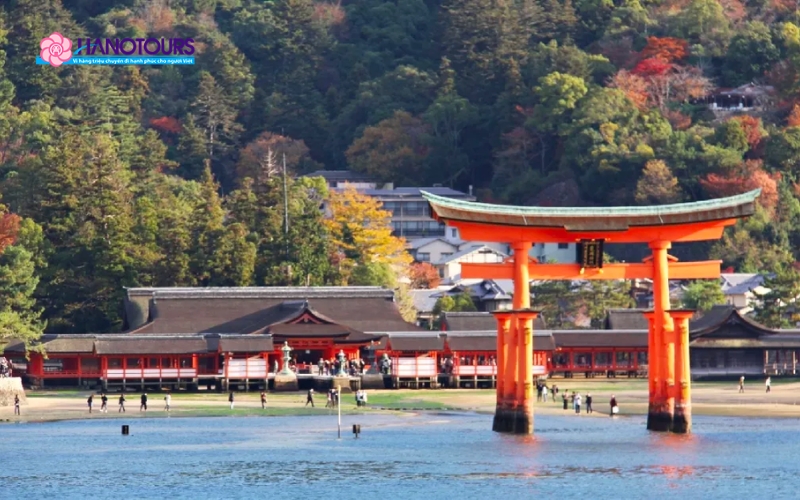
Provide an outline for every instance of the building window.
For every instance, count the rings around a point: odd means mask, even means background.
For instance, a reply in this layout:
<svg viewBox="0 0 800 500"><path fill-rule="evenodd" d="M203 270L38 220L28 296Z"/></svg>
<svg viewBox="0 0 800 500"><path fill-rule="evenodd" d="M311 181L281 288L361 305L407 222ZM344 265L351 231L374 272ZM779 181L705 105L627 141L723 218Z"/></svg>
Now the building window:
<svg viewBox="0 0 800 500"><path fill-rule="evenodd" d="M450 257L450 256L454 254L451 252L443 252L442 254L441 252L441 257L444 258Z"/></svg>
<svg viewBox="0 0 800 500"><path fill-rule="evenodd" d="M417 260L423 262L429 262L430 260L430 253L426 252L418 252L417 255Z"/></svg>
<svg viewBox="0 0 800 500"><path fill-rule="evenodd" d="M569 244L567 243L558 243L558 249L567 249L569 248Z"/></svg>
<svg viewBox="0 0 800 500"><path fill-rule="evenodd" d="M458 232L456 228L451 228L451 237L455 239L456 238L458 238Z"/></svg>

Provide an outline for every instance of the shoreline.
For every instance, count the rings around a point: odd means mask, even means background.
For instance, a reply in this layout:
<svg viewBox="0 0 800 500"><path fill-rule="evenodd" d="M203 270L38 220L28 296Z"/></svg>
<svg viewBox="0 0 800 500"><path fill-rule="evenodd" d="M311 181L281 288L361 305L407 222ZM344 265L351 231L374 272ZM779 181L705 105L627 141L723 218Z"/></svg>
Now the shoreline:
<svg viewBox="0 0 800 500"><path fill-rule="evenodd" d="M209 417L269 417L335 416L336 410L324 407L325 398L318 393L315 408L304 407L306 392L268 393L267 409L261 409L259 392L237 393L236 409L230 410L225 393L172 393L172 412L163 411L163 393L150 393L150 412L139 412L139 393L127 393L126 413L118 413L117 393L109 393L108 413L99 413L99 397L96 396L92 415L87 412L86 399L93 391L64 390L60 391L28 391L21 417L14 416L12 406L0 406L0 425L18 423L39 423L74 420ZM424 412L473 413L485 415L494 415L496 398L494 390L456 389L434 390L370 390L366 408L357 408L351 394L342 395L342 415L393 414L411 416ZM774 385L769 395L750 386L744 394L739 394L735 383L697 383L693 389L692 413L696 416L721 416L751 418L800 418L800 381ZM580 417L609 418L608 400L613 393L619 402L621 417L647 415L648 399L646 381L592 379L586 380L550 380L558 386L561 392L556 397L558 402L534 402L534 415L558 415L576 417L571 405L563 411L561 393L577 391L583 395L593 394L594 414L586 414L584 404Z"/></svg>

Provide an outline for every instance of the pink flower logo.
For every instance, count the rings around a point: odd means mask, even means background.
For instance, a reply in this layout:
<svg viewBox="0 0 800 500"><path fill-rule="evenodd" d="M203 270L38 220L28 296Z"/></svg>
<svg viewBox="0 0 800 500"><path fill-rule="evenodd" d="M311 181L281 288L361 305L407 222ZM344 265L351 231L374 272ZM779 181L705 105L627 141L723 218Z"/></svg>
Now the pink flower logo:
<svg viewBox="0 0 800 500"><path fill-rule="evenodd" d="M43 39L40 44L41 51L40 55L43 60L56 68L72 58L72 41L57 32L55 32Z"/></svg>

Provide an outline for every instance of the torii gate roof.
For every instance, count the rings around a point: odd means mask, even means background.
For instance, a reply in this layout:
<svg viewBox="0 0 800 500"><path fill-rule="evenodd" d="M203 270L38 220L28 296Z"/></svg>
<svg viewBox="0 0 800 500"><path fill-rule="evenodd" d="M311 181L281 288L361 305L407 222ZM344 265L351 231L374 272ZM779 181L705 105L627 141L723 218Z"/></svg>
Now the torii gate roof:
<svg viewBox="0 0 800 500"><path fill-rule="evenodd" d="M603 237L597 233L610 233L620 242L619 236L625 233L624 241L645 241L643 233L674 232L669 229L680 227L688 230L694 228L731 225L737 219L753 215L755 211L755 201L761 192L760 188L737 196L694 202L653 206L607 207L532 207L510 206L472 202L443 197L423 191L422 195L429 203L435 218L471 233L481 228L496 228L497 237L505 238L517 233L538 236L528 241L573 241L577 238ZM718 238L721 234L711 238L709 234L692 236L681 230L684 236L668 238L674 241L693 241ZM545 236L551 239L540 239Z"/></svg>

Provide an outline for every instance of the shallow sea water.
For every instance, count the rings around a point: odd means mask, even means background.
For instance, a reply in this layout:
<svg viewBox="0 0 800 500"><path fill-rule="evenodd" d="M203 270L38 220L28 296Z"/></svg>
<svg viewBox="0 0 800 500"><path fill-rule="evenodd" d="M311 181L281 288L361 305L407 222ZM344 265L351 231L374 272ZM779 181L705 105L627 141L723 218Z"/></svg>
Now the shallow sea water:
<svg viewBox="0 0 800 500"><path fill-rule="evenodd" d="M648 433L644 417L596 418L568 416L537 416L535 437L499 435L491 431L492 416L461 413L425 413L417 416L369 415L343 417L342 440L336 437L336 417L151 418L124 420L92 420L0 425L0 499L54 498L288 498L339 499L474 498L478 499L555 498L800 498L800 422L793 419L694 417L694 435L682 436ZM351 432L354 422L362 425L362 436L355 440ZM120 430L124 423L130 424L131 436L122 436Z"/></svg>

